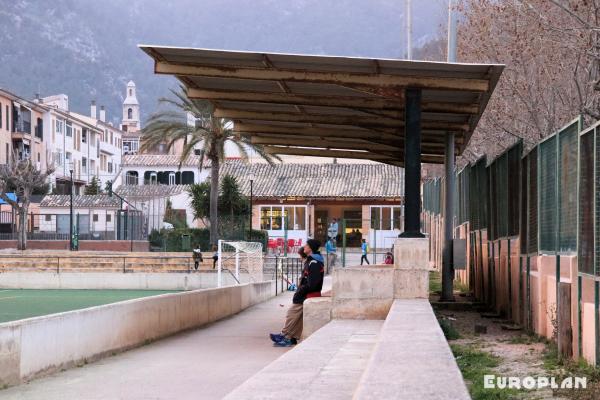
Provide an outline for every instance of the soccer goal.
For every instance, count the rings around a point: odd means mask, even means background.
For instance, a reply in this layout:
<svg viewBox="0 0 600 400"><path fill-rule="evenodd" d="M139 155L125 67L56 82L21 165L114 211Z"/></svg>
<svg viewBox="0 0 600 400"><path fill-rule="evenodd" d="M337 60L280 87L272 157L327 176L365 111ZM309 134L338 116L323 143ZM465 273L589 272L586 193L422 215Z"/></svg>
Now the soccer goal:
<svg viewBox="0 0 600 400"><path fill-rule="evenodd" d="M263 259L262 244L258 242L218 240L218 258L217 262L218 268L217 287L223 286L223 272L233 277L238 284L242 283L241 272L245 271L248 275L248 281L258 282L263 280Z"/></svg>

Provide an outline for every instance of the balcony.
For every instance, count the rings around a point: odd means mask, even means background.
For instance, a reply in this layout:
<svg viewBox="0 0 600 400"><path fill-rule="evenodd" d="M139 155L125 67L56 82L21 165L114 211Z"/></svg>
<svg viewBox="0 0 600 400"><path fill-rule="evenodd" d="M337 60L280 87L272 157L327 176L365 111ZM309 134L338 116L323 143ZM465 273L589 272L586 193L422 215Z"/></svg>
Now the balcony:
<svg viewBox="0 0 600 400"><path fill-rule="evenodd" d="M24 133L30 135L31 135L31 122L22 120L19 120L14 123L13 128L13 132L16 133Z"/></svg>

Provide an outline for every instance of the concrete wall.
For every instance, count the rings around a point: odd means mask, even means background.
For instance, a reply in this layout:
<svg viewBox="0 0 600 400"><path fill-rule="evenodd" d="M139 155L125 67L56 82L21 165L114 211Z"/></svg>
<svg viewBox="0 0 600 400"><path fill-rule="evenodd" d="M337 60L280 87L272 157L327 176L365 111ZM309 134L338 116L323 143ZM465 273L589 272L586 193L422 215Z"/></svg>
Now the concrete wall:
<svg viewBox="0 0 600 400"><path fill-rule="evenodd" d="M212 271L203 271L188 273L172 273L160 272L156 273L140 272L130 273L108 272L11 272L0 273L0 289L119 289L142 290L191 290L217 287L217 273ZM230 274L223 272L222 279L224 286L233 285L237 283ZM249 274L240 272L240 283L247 283L251 280Z"/></svg>
<svg viewBox="0 0 600 400"><path fill-rule="evenodd" d="M198 290L184 293L167 294L34 318L0 324L0 385L14 385L51 372L70 367L143 344L187 329L196 328L237 313L250 306L269 299L275 294L274 281L269 281L222 288Z"/></svg>

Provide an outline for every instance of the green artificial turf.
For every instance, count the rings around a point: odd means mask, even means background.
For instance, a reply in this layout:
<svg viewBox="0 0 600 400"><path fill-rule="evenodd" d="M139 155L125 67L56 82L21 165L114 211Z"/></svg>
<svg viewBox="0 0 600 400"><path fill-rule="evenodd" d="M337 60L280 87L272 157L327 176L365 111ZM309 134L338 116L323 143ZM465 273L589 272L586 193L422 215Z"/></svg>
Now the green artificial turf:
<svg viewBox="0 0 600 400"><path fill-rule="evenodd" d="M175 291L147 290L119 290L115 289L105 290L46 290L24 289L0 289L0 323L10 321L80 309L122 301L167 293L172 293Z"/></svg>

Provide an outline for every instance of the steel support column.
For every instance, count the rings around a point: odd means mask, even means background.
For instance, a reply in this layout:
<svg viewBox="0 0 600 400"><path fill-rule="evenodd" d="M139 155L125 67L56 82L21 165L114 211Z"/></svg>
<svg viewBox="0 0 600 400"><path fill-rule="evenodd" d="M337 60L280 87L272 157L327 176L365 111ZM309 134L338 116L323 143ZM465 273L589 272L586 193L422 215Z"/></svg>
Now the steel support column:
<svg viewBox="0 0 600 400"><path fill-rule="evenodd" d="M446 185L445 192L444 223L444 241L442 258L442 290L441 301L454 301L453 290L454 271L453 260L453 227L454 205L455 179L454 171L455 167L454 142L454 133L447 133L446 137L445 158L445 181Z"/></svg>
<svg viewBox="0 0 600 400"><path fill-rule="evenodd" d="M399 237L412 238L421 238L425 236L421 233L420 219L421 215L421 196L420 192L421 188L421 89L409 88L405 90L405 136L404 149L405 171L405 200L404 204L405 230Z"/></svg>

